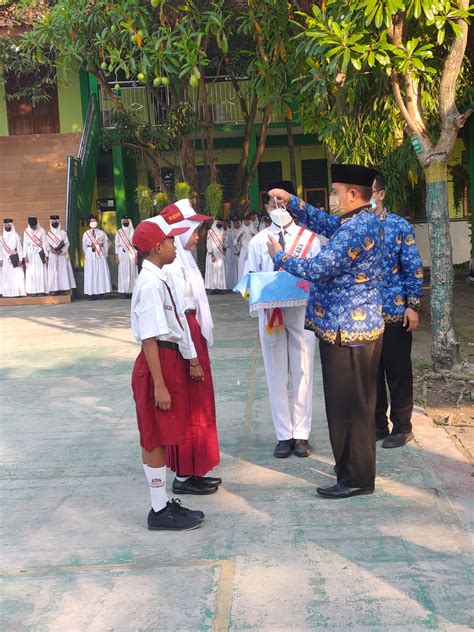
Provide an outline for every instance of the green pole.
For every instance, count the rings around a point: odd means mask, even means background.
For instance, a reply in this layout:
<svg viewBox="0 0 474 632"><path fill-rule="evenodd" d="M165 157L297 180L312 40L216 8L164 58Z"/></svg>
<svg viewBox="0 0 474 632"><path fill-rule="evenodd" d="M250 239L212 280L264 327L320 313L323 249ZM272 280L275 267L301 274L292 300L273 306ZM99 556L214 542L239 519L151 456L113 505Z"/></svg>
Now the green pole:
<svg viewBox="0 0 474 632"><path fill-rule="evenodd" d="M259 183L258 176L258 169L249 187L249 193L250 209L258 211L260 206ZM250 167L256 152L257 140L255 128L253 127L250 140L250 146L248 162L248 167Z"/></svg>
<svg viewBox="0 0 474 632"><path fill-rule="evenodd" d="M117 221L117 225L119 225L119 220L123 215L127 213L126 195L124 171L124 164L122 152L122 149L119 145L112 148L113 169L115 200Z"/></svg>
<svg viewBox="0 0 474 632"><path fill-rule="evenodd" d="M87 111L89 102L90 92L89 78L88 73L84 70L80 68L79 75L79 80L81 103L81 107L83 124L85 124L86 119L87 115Z"/></svg>
<svg viewBox="0 0 474 632"><path fill-rule="evenodd" d="M471 222L471 276L474 276L474 205L474 117L471 115L469 126L469 160L470 182L470 200Z"/></svg>

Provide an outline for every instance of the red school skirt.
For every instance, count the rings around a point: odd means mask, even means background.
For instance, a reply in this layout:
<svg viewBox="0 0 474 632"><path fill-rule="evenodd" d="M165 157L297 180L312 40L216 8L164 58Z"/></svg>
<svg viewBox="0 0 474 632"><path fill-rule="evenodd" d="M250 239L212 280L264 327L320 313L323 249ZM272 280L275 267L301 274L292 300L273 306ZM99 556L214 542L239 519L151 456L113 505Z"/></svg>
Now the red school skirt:
<svg viewBox="0 0 474 632"><path fill-rule="evenodd" d="M163 376L171 398L171 409L164 411L155 406L154 397L154 383L142 348L136 360L132 374L132 389L136 407L136 411L141 447L147 451L151 451L160 446L180 444L186 441L186 432L189 421L189 416L187 364L177 349L159 347L159 355Z"/></svg>
<svg viewBox="0 0 474 632"><path fill-rule="evenodd" d="M193 312L187 312L186 316L192 337L204 374L204 382L195 382L187 375L189 393L190 421L186 433L186 441L179 445L170 445L167 449L167 466L179 475L186 475L203 476L220 463L219 447L216 423L216 413L211 368L206 339L202 335L199 324Z"/></svg>

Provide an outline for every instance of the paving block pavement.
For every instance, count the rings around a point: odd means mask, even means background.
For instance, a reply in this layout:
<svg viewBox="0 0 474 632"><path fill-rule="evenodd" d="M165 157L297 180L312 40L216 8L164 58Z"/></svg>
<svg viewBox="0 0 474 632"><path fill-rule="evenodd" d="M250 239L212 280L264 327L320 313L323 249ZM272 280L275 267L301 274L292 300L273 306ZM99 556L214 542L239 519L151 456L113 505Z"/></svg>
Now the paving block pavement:
<svg viewBox="0 0 474 632"><path fill-rule="evenodd" d="M205 511L207 520L199 530L181 533L149 532L146 527L149 498L141 466L130 380L131 369L138 350L129 331L129 301L118 299L51 306L6 307L2 309L2 528L3 532L1 625L4 631L153 631L258 630L262 631L351 630L401 631L430 630L469 630L474 623L472 608L472 480L470 466L443 430L417 410L414 420L416 441L396 450L378 449L377 493L336 502L315 495L315 485L335 482L325 414L319 360L314 375L313 455L307 459L276 460L272 455L275 441L255 320L248 317L246 304L236 295L210 296L215 321L216 343L212 351L222 462L215 472L225 480L217 494L205 497L182 496L185 505Z"/></svg>

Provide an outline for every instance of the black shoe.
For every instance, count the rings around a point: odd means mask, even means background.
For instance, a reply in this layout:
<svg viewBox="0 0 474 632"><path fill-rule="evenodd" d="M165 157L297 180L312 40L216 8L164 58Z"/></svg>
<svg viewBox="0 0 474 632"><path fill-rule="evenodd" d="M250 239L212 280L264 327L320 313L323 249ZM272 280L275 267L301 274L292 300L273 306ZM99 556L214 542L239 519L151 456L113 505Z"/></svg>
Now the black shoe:
<svg viewBox="0 0 474 632"><path fill-rule="evenodd" d="M98 300L103 300L105 299L105 295L104 294L100 294L98 295L97 296Z"/></svg>
<svg viewBox="0 0 474 632"><path fill-rule="evenodd" d="M222 479L218 477L199 476L201 477L196 477L194 478L198 480L214 486L220 486L222 483Z"/></svg>
<svg viewBox="0 0 474 632"><path fill-rule="evenodd" d="M187 515L191 515L197 518L204 519L205 515L202 511L196 510L191 510L183 506L180 500L176 498L172 498L169 502L174 505L176 511L181 512Z"/></svg>
<svg viewBox="0 0 474 632"><path fill-rule="evenodd" d="M91 295L89 299L91 301L99 300L98 299L98 295Z"/></svg>
<svg viewBox="0 0 474 632"><path fill-rule="evenodd" d="M296 439L294 446L294 454L299 457L307 457L311 455L313 451L312 447L307 440Z"/></svg>
<svg viewBox="0 0 474 632"><path fill-rule="evenodd" d="M388 436L389 436L389 430L387 429L379 430L378 428L376 431L376 441L378 441L384 439Z"/></svg>
<svg viewBox="0 0 474 632"><path fill-rule="evenodd" d="M151 509L148 515L147 524L149 530L172 530L179 531L192 530L201 526L202 522L202 518L194 516L177 509L173 502L168 502L165 508L157 512Z"/></svg>
<svg viewBox="0 0 474 632"><path fill-rule="evenodd" d="M332 486L323 488L319 487L316 490L318 494L324 497L329 498L340 499L347 498L358 495L366 495L374 493L374 488L350 488L338 483Z"/></svg>
<svg viewBox="0 0 474 632"><path fill-rule="evenodd" d="M282 440L278 442L274 450L274 456L277 458L287 458L291 455L295 442L293 438L288 440Z"/></svg>
<svg viewBox="0 0 474 632"><path fill-rule="evenodd" d="M395 448L400 447L404 445L410 441L414 439L414 435L411 431L408 433L399 433L391 434L386 437L382 445L383 448Z"/></svg>
<svg viewBox="0 0 474 632"><path fill-rule="evenodd" d="M179 481L175 478L172 484L172 493L179 494L208 495L216 492L218 489L218 485L211 485L208 483L200 481L197 477L192 476L184 481Z"/></svg>

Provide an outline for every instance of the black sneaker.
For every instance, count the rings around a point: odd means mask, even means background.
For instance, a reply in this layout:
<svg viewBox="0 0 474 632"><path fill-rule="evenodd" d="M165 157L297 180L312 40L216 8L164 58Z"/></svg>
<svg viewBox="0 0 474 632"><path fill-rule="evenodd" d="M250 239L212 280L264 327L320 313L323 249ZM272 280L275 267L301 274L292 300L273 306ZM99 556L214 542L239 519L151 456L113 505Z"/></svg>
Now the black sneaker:
<svg viewBox="0 0 474 632"><path fill-rule="evenodd" d="M312 447L307 440L296 439L294 446L294 454L299 457L307 457L311 455L313 451Z"/></svg>
<svg viewBox="0 0 474 632"><path fill-rule="evenodd" d="M161 510L156 513L152 508L148 514L147 525L149 530L168 530L179 531L192 530L200 527L202 523L202 518L196 517L182 511L182 508L178 510L174 503L168 502L166 506Z"/></svg>
<svg viewBox="0 0 474 632"><path fill-rule="evenodd" d="M173 504L175 506L176 510L188 515L192 515L196 517L197 518L204 519L205 515L204 512L197 510L191 510L183 506L180 500L176 498L172 498L169 502Z"/></svg>
<svg viewBox="0 0 474 632"><path fill-rule="evenodd" d="M287 458L291 455L295 442L293 438L288 440L282 440L278 442L274 450L274 456L277 458Z"/></svg>

